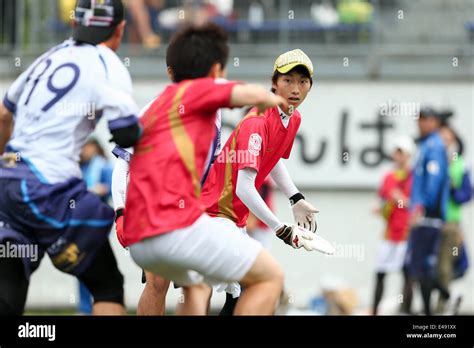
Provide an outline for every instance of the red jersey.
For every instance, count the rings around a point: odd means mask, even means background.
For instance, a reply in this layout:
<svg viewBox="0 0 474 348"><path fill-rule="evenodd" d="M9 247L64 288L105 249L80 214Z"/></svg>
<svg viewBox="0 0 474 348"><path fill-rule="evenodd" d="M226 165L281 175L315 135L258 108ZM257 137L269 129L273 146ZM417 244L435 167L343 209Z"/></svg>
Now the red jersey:
<svg viewBox="0 0 474 348"><path fill-rule="evenodd" d="M235 222L238 227L244 227L247 221L249 210L237 196L235 191L238 171L245 168L254 168L258 173L256 179L256 188L259 189L270 172L281 158L289 158L296 134L301 122L301 117L298 111L295 111L290 120L287 128L283 125L278 108L274 107L266 110L263 114L258 114L255 108L251 110L235 129L215 161L204 185L202 197L203 202L206 207L206 212L211 216L228 218Z"/></svg>
<svg viewBox="0 0 474 348"><path fill-rule="evenodd" d="M230 107L231 92L236 83L205 78L189 80L168 86L164 91L150 106L140 119L143 129L142 137L136 146L130 165L130 180L128 188L124 220L124 243L130 245L148 237L165 233L192 225L204 212L204 207L200 201L201 189L200 181L215 133L216 110Z"/></svg>
<svg viewBox="0 0 474 348"><path fill-rule="evenodd" d="M410 213L408 208L406 207L399 206L398 203L393 201L392 194L393 190L397 189L400 190L405 197L410 197L410 194L413 180L411 172L399 171L391 171L385 177L383 183L379 190L379 196L386 201L384 209L384 215L387 219L387 223L385 235L385 239L393 241L402 241L406 239L409 228Z"/></svg>

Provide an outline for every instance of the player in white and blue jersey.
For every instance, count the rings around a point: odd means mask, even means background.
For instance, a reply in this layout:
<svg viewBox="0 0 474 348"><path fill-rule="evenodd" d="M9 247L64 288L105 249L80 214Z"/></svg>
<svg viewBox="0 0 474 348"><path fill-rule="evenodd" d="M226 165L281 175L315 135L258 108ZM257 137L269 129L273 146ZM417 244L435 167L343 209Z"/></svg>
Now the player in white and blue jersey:
<svg viewBox="0 0 474 348"><path fill-rule="evenodd" d="M8 243L38 246L38 259L0 258L0 315L23 314L30 274L36 270L44 254L48 254L56 268L81 280L90 291L94 299L93 314L123 314L123 277L118 268L107 237L114 220L114 211L97 196L88 192L79 167L79 159L81 148L101 117L106 119L114 141L123 148L133 146L142 132L137 119L138 108L132 98L132 85L129 73L115 53L121 42L125 25L122 0L79 0L76 8L73 38L53 48L36 60L9 88L0 106L0 154L4 160L0 162L0 244Z"/></svg>

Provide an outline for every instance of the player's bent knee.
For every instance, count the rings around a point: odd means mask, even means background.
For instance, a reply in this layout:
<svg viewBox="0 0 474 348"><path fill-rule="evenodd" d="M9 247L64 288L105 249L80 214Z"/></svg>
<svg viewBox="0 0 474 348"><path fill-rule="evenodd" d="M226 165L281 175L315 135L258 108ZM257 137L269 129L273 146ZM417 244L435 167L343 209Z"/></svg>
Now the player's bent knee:
<svg viewBox="0 0 474 348"><path fill-rule="evenodd" d="M280 265L276 264L274 268L273 268L271 272L273 277L269 280L274 284L276 292L276 293L280 294L283 289L284 283L284 272Z"/></svg>
<svg viewBox="0 0 474 348"><path fill-rule="evenodd" d="M107 242L105 246L100 250L92 263L81 276L78 277L84 284L90 292L94 299L94 303L101 302L110 302L122 305L124 304L124 287L123 289L124 280L123 276L119 270L114 255L108 242Z"/></svg>
<svg viewBox="0 0 474 348"><path fill-rule="evenodd" d="M275 259L271 255L266 249L262 249L251 268L240 282L242 284L247 286L256 283L264 281L270 281L282 285L284 280L284 273L282 269Z"/></svg>
<svg viewBox="0 0 474 348"><path fill-rule="evenodd" d="M276 281L283 286L284 282L284 278L285 278L284 272L280 265L277 265L277 267L274 271L275 279L274 277L275 281Z"/></svg>
<svg viewBox="0 0 474 348"><path fill-rule="evenodd" d="M94 303L101 302L110 302L119 304L124 305L124 293L123 286L124 280L123 276L118 269L115 271L107 274L102 277L90 277L86 276L81 278L81 279L90 292L94 300Z"/></svg>
<svg viewBox="0 0 474 348"><path fill-rule="evenodd" d="M147 272L147 284L150 284L151 286L155 291L160 293L165 292L168 290L170 283L169 281L159 276L150 273L148 274Z"/></svg>

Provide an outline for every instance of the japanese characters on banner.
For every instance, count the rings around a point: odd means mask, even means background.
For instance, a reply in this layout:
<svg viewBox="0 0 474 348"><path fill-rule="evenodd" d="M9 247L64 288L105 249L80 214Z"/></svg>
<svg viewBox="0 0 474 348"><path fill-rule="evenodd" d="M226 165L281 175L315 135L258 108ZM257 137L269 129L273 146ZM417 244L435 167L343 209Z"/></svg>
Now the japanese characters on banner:
<svg viewBox="0 0 474 348"><path fill-rule="evenodd" d="M418 135L417 119L420 108L428 105L438 109L450 109L455 112L450 122L458 132L465 143L465 160L471 162L473 152L474 92L473 85L466 83L428 82L316 82L311 92L299 109L302 115L302 124L290 158L287 162L287 167L296 184L303 188L377 188L384 173L391 168L390 156L395 138L402 135L408 135L416 139ZM223 142L227 139L233 126L237 123L242 114L238 111L226 111L223 118L224 125Z"/></svg>

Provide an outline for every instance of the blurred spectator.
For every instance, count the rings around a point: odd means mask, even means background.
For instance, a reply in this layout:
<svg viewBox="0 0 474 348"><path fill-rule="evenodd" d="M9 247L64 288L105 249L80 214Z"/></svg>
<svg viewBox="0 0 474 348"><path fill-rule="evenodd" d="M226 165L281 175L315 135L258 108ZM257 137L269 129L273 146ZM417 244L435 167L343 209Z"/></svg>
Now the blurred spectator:
<svg viewBox="0 0 474 348"><path fill-rule="evenodd" d="M250 212L247 223L247 231L250 237L260 242L265 249L270 250L272 240L274 237L274 232L254 215ZM273 211L273 183L270 177L267 177L260 189L259 192L262 198L269 208Z"/></svg>
<svg viewBox="0 0 474 348"><path fill-rule="evenodd" d="M59 10L59 14L60 18L64 24L71 25L73 18L74 11L76 3L76 0L58 0Z"/></svg>
<svg viewBox="0 0 474 348"><path fill-rule="evenodd" d="M339 23L339 17L337 12L330 2L326 0L319 4L316 3L312 5L311 10L311 14L314 21L319 24L323 26L328 26L328 27L336 25Z"/></svg>
<svg viewBox="0 0 474 348"><path fill-rule="evenodd" d="M439 129L441 125L441 116L430 108L422 108L419 115L418 124L420 135L417 158L414 169L412 190L410 202L411 220L411 230L408 241L406 264L410 278L419 283L426 315L431 315L431 295L436 277L436 264L440 235L446 216L446 212L449 195L448 161L446 153L446 148L439 134Z"/></svg>
<svg viewBox="0 0 474 348"><path fill-rule="evenodd" d="M392 157L394 162L394 169L387 173L379 190L379 196L382 200L383 205L380 212L386 221L384 238L379 247L376 264L376 284L373 303L373 314L376 315L378 311L378 307L383 295L384 287L384 279L387 273L399 272L402 271L406 252L406 241L409 230L409 200L413 180L410 161L415 150L415 145L412 139L408 137L400 137L396 142ZM405 270L405 283L407 283L408 278Z"/></svg>
<svg viewBox="0 0 474 348"><path fill-rule="evenodd" d="M231 19L234 15L233 8L233 0L206 0L200 2L200 7L194 7L195 11L194 13L195 17L194 24L203 24L209 21L215 21L217 20L222 23L223 22Z"/></svg>
<svg viewBox="0 0 474 348"><path fill-rule="evenodd" d="M157 33L159 29L159 15L161 10L165 4L165 0L127 0L126 5L129 11L130 26L132 41L136 41L136 37L146 49L157 49L161 44L161 38Z"/></svg>
<svg viewBox="0 0 474 348"><path fill-rule="evenodd" d="M467 257L460 225L461 221L461 206L472 198L472 188L469 171L462 155L462 141L456 133L449 125L445 124L440 128L440 134L447 148L449 164L450 194L447 209L447 214L446 223L442 230L438 260L438 275L436 287L440 290L440 295L436 312L443 315L447 302L451 296L449 289L450 282L457 277L465 272L467 265L465 261L460 263L456 261L460 259ZM461 302L461 296L451 301L451 314L456 314ZM455 267L458 263L461 267L460 274L455 274Z"/></svg>
<svg viewBox="0 0 474 348"><path fill-rule="evenodd" d="M250 25L254 28L256 28L260 27L264 24L265 18L264 8L262 4L261 3L257 1L252 1L249 7L248 14L248 21Z"/></svg>
<svg viewBox="0 0 474 348"><path fill-rule="evenodd" d="M232 17L233 13L233 0L207 0L208 5L213 7L212 10L214 12L214 16Z"/></svg>
<svg viewBox="0 0 474 348"><path fill-rule="evenodd" d="M131 42L140 42L146 49L155 49L159 47L161 43L161 37L157 34L159 30L159 14L165 3L165 0L124 0L128 10L127 15L128 22L127 29L129 30ZM63 24L70 26L73 18L73 12L76 4L76 0L58 0L59 15Z"/></svg>
<svg viewBox="0 0 474 348"><path fill-rule="evenodd" d="M162 26L168 29L174 29L179 26L188 23L192 23L197 25L201 25L212 20L216 20L221 23L228 20L233 20L234 16L233 0L184 0L182 7L168 8L162 11L159 17L159 21Z"/></svg>
<svg viewBox="0 0 474 348"><path fill-rule="evenodd" d="M92 137L84 146L81 153L81 170L83 174L83 178L87 185L89 191L96 193L103 201L107 202L111 196L111 181L113 168L107 160L103 149L99 142Z"/></svg>
<svg viewBox="0 0 474 348"><path fill-rule="evenodd" d="M337 8L338 13L340 22L346 24L362 24L369 23L372 19L373 10L373 6L368 1L364 0L341 0L338 5Z"/></svg>
<svg viewBox="0 0 474 348"><path fill-rule="evenodd" d="M311 299L309 304L309 308L322 315L353 315L358 303L357 294L355 290L346 284L346 282L339 278L334 276L330 276L326 275L321 277L321 286L322 294Z"/></svg>
<svg viewBox="0 0 474 348"><path fill-rule="evenodd" d="M106 159L104 151L99 142L95 139L91 138L84 146L81 153L81 162L80 162L83 179L86 183L89 191L96 193L103 201L107 202L111 196L111 184L113 168ZM80 301L79 308L80 313L87 314L92 314L92 297L88 289L80 281L79 286Z"/></svg>

